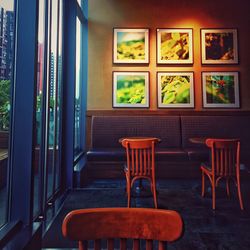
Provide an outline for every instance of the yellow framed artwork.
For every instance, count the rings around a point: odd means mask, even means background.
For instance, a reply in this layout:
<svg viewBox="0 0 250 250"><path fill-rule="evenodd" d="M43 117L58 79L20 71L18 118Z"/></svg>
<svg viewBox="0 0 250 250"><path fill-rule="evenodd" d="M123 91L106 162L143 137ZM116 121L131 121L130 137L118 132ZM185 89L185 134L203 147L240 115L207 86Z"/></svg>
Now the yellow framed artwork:
<svg viewBox="0 0 250 250"><path fill-rule="evenodd" d="M158 28L157 31L157 64L193 64L193 29L172 29L166 28L162 29Z"/></svg>
<svg viewBox="0 0 250 250"><path fill-rule="evenodd" d="M149 29L126 28L114 28L113 33L113 63L125 63L123 64L137 63L148 64L149 62Z"/></svg>

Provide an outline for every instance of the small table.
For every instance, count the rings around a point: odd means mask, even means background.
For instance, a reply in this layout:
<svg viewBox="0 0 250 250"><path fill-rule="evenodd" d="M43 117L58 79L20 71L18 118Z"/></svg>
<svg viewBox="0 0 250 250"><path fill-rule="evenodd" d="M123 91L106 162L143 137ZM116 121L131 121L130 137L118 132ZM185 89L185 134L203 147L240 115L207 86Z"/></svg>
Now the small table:
<svg viewBox="0 0 250 250"><path fill-rule="evenodd" d="M189 141L195 144L205 144L207 138L205 137L191 137L193 138L189 138Z"/></svg>

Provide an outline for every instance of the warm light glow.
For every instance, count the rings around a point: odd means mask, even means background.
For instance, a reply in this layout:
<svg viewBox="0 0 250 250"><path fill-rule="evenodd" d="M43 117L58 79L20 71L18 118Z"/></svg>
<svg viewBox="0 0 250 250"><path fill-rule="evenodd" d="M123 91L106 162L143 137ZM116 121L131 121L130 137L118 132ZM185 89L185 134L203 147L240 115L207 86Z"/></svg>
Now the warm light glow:
<svg viewBox="0 0 250 250"><path fill-rule="evenodd" d="M4 8L5 10L10 11L8 10L13 11L14 9L14 1L6 0L1 0L0 3L0 7Z"/></svg>

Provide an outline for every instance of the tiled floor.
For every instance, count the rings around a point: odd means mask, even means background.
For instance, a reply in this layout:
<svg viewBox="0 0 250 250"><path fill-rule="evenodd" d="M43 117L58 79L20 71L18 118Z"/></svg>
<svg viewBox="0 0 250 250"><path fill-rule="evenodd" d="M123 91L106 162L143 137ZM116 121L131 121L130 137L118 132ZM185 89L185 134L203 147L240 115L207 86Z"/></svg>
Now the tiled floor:
<svg viewBox="0 0 250 250"><path fill-rule="evenodd" d="M246 179L242 184L242 189L245 206L245 211L240 210L235 187L233 184L231 189L233 194L230 200L227 196L222 182L217 193L217 208L215 212L211 209L211 199L209 191L204 199L200 195L200 180L158 180L157 184L158 190L158 198L159 208L164 209L172 209L178 211L183 218L185 225L185 231L183 236L179 241L169 244L168 250L194 250L198 249L221 250L250 250L250 182ZM125 191L125 180L100 180L91 183L86 188L72 191L67 198L62 210L44 237L43 246L48 249L53 248L65 248L72 249L77 248L77 244L63 238L61 234L61 224L64 217L71 210L80 208L99 207L121 207L126 206L127 201ZM153 207L153 198L148 196L142 197L137 197L136 194L132 201L132 207Z"/></svg>

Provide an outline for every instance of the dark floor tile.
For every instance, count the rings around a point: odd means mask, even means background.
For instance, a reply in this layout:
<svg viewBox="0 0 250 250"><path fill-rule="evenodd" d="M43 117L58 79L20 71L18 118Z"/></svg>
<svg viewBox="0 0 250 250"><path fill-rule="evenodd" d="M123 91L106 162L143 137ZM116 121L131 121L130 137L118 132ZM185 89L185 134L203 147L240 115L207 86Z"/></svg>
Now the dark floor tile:
<svg viewBox="0 0 250 250"><path fill-rule="evenodd" d="M216 202L216 210L212 211L212 205L211 194L209 189L203 199L200 194L201 189L200 180L158 180L157 185L158 205L160 209L172 209L178 211L184 220L185 230L183 237L179 240L170 244L168 249L173 250L185 250L208 249L215 250L220 249L235 250L250 249L250 183L246 182L242 182L242 190L244 201L245 211L240 210L237 194L232 186L232 195L229 200L226 194L223 184L218 191ZM125 190L125 180L97 180L83 189L72 191L67 198L61 212L59 214L49 230L45 235L43 243L43 247L76 247L77 245L64 238L61 233L61 224L64 217L68 212L74 209L96 207L127 207L127 198ZM154 207L153 199L148 182L142 182L144 188L140 192L134 187L131 202L131 207Z"/></svg>

